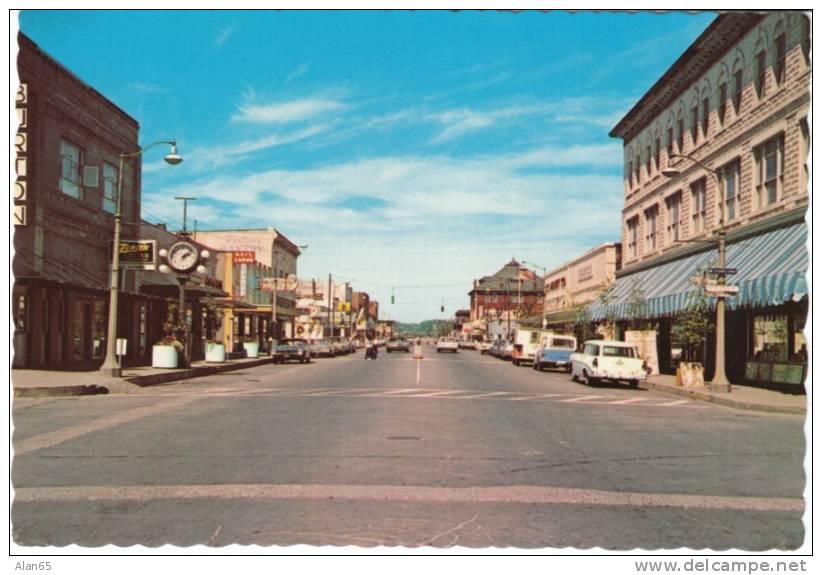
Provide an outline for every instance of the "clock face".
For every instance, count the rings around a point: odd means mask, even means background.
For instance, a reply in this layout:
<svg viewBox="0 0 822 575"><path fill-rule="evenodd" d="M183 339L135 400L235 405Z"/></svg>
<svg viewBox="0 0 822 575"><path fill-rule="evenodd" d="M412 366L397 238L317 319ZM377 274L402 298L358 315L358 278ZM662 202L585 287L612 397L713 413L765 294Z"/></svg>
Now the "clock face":
<svg viewBox="0 0 822 575"><path fill-rule="evenodd" d="M194 269L198 263L199 255L197 247L190 243L186 242L178 242L169 247L167 258L168 263L171 268L178 272L188 272Z"/></svg>

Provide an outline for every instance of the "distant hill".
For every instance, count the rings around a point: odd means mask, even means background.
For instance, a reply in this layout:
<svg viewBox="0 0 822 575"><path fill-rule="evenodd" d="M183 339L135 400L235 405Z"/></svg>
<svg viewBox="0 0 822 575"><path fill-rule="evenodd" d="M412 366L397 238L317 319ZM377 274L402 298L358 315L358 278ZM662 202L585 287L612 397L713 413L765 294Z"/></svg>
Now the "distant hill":
<svg viewBox="0 0 822 575"><path fill-rule="evenodd" d="M425 320L418 323L398 323L395 327L395 332L401 334L417 336L436 336L442 333L447 333L451 328L451 322L443 320Z"/></svg>

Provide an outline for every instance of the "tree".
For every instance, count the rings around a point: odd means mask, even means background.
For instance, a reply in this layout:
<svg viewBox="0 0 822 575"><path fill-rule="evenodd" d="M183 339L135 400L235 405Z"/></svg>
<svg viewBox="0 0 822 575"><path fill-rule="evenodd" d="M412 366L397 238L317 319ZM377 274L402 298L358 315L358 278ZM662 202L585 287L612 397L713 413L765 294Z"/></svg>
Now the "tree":
<svg viewBox="0 0 822 575"><path fill-rule="evenodd" d="M713 328L712 316L713 309L702 288L693 291L689 295L685 310L678 315L671 330L673 338L684 345L684 360L693 362L698 356L698 352L704 345L708 334Z"/></svg>
<svg viewBox="0 0 822 575"><path fill-rule="evenodd" d="M644 330L649 328L650 322L646 319L648 315L647 311L647 302L644 290L642 288L638 279L634 279L631 289L628 296L626 311L626 315L629 321L629 327L633 330Z"/></svg>
<svg viewBox="0 0 822 575"><path fill-rule="evenodd" d="M606 339L614 339L616 336L616 311L613 305L615 299L614 290L616 284L612 283L603 290L599 295L597 299L598 303L603 307L604 313L599 331L603 334Z"/></svg>

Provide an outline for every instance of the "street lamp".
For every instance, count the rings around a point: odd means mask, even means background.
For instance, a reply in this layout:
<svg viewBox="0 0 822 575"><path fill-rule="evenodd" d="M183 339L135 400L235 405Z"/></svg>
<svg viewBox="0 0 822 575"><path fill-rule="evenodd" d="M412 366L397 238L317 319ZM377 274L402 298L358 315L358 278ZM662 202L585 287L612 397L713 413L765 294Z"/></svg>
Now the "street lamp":
<svg viewBox="0 0 822 575"><path fill-rule="evenodd" d="M116 211L114 217L115 222L112 255L110 286L110 296L108 312L108 320L106 344L106 357L100 369L102 373L111 377L120 377L122 369L116 358L117 317L119 288L119 247L121 234L123 173L125 159L139 156L152 147L162 144L167 144L171 145L170 152L164 158L169 165L179 165L183 159L177 152L176 140L154 142L131 153L120 153L119 163Z"/></svg>
<svg viewBox="0 0 822 575"><path fill-rule="evenodd" d="M725 362L725 294L720 292L717 296L716 311L716 322L715 371L713 379L709 385L712 392L730 393L731 389L731 384L726 375ZM718 254L718 261L717 286L725 286L725 263L726 256L725 249L726 233L724 225L724 195L720 198L719 225L717 232ZM706 165L700 161L688 155L670 154L670 158L681 158L689 160L714 176L717 184L717 190L721 195L722 185L722 172ZM670 167L662 170L662 174L671 179L681 174L680 170Z"/></svg>

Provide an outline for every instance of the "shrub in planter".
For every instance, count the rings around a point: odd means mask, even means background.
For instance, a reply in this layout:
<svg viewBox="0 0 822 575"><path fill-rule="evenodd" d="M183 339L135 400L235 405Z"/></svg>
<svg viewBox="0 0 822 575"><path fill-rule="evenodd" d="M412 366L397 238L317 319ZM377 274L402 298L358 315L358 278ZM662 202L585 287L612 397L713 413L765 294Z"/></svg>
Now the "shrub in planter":
<svg viewBox="0 0 822 575"><path fill-rule="evenodd" d="M257 338L247 338L243 340L243 347L248 358L257 358L259 354L259 342Z"/></svg>
<svg viewBox="0 0 822 575"><path fill-rule="evenodd" d="M217 341L207 341L205 345L205 361L211 363L221 363L225 361L226 357L224 343Z"/></svg>
<svg viewBox="0 0 822 575"><path fill-rule="evenodd" d="M174 368L178 367L178 355L183 349L183 344L172 335L167 335L153 346L152 351L152 367L161 368Z"/></svg>

